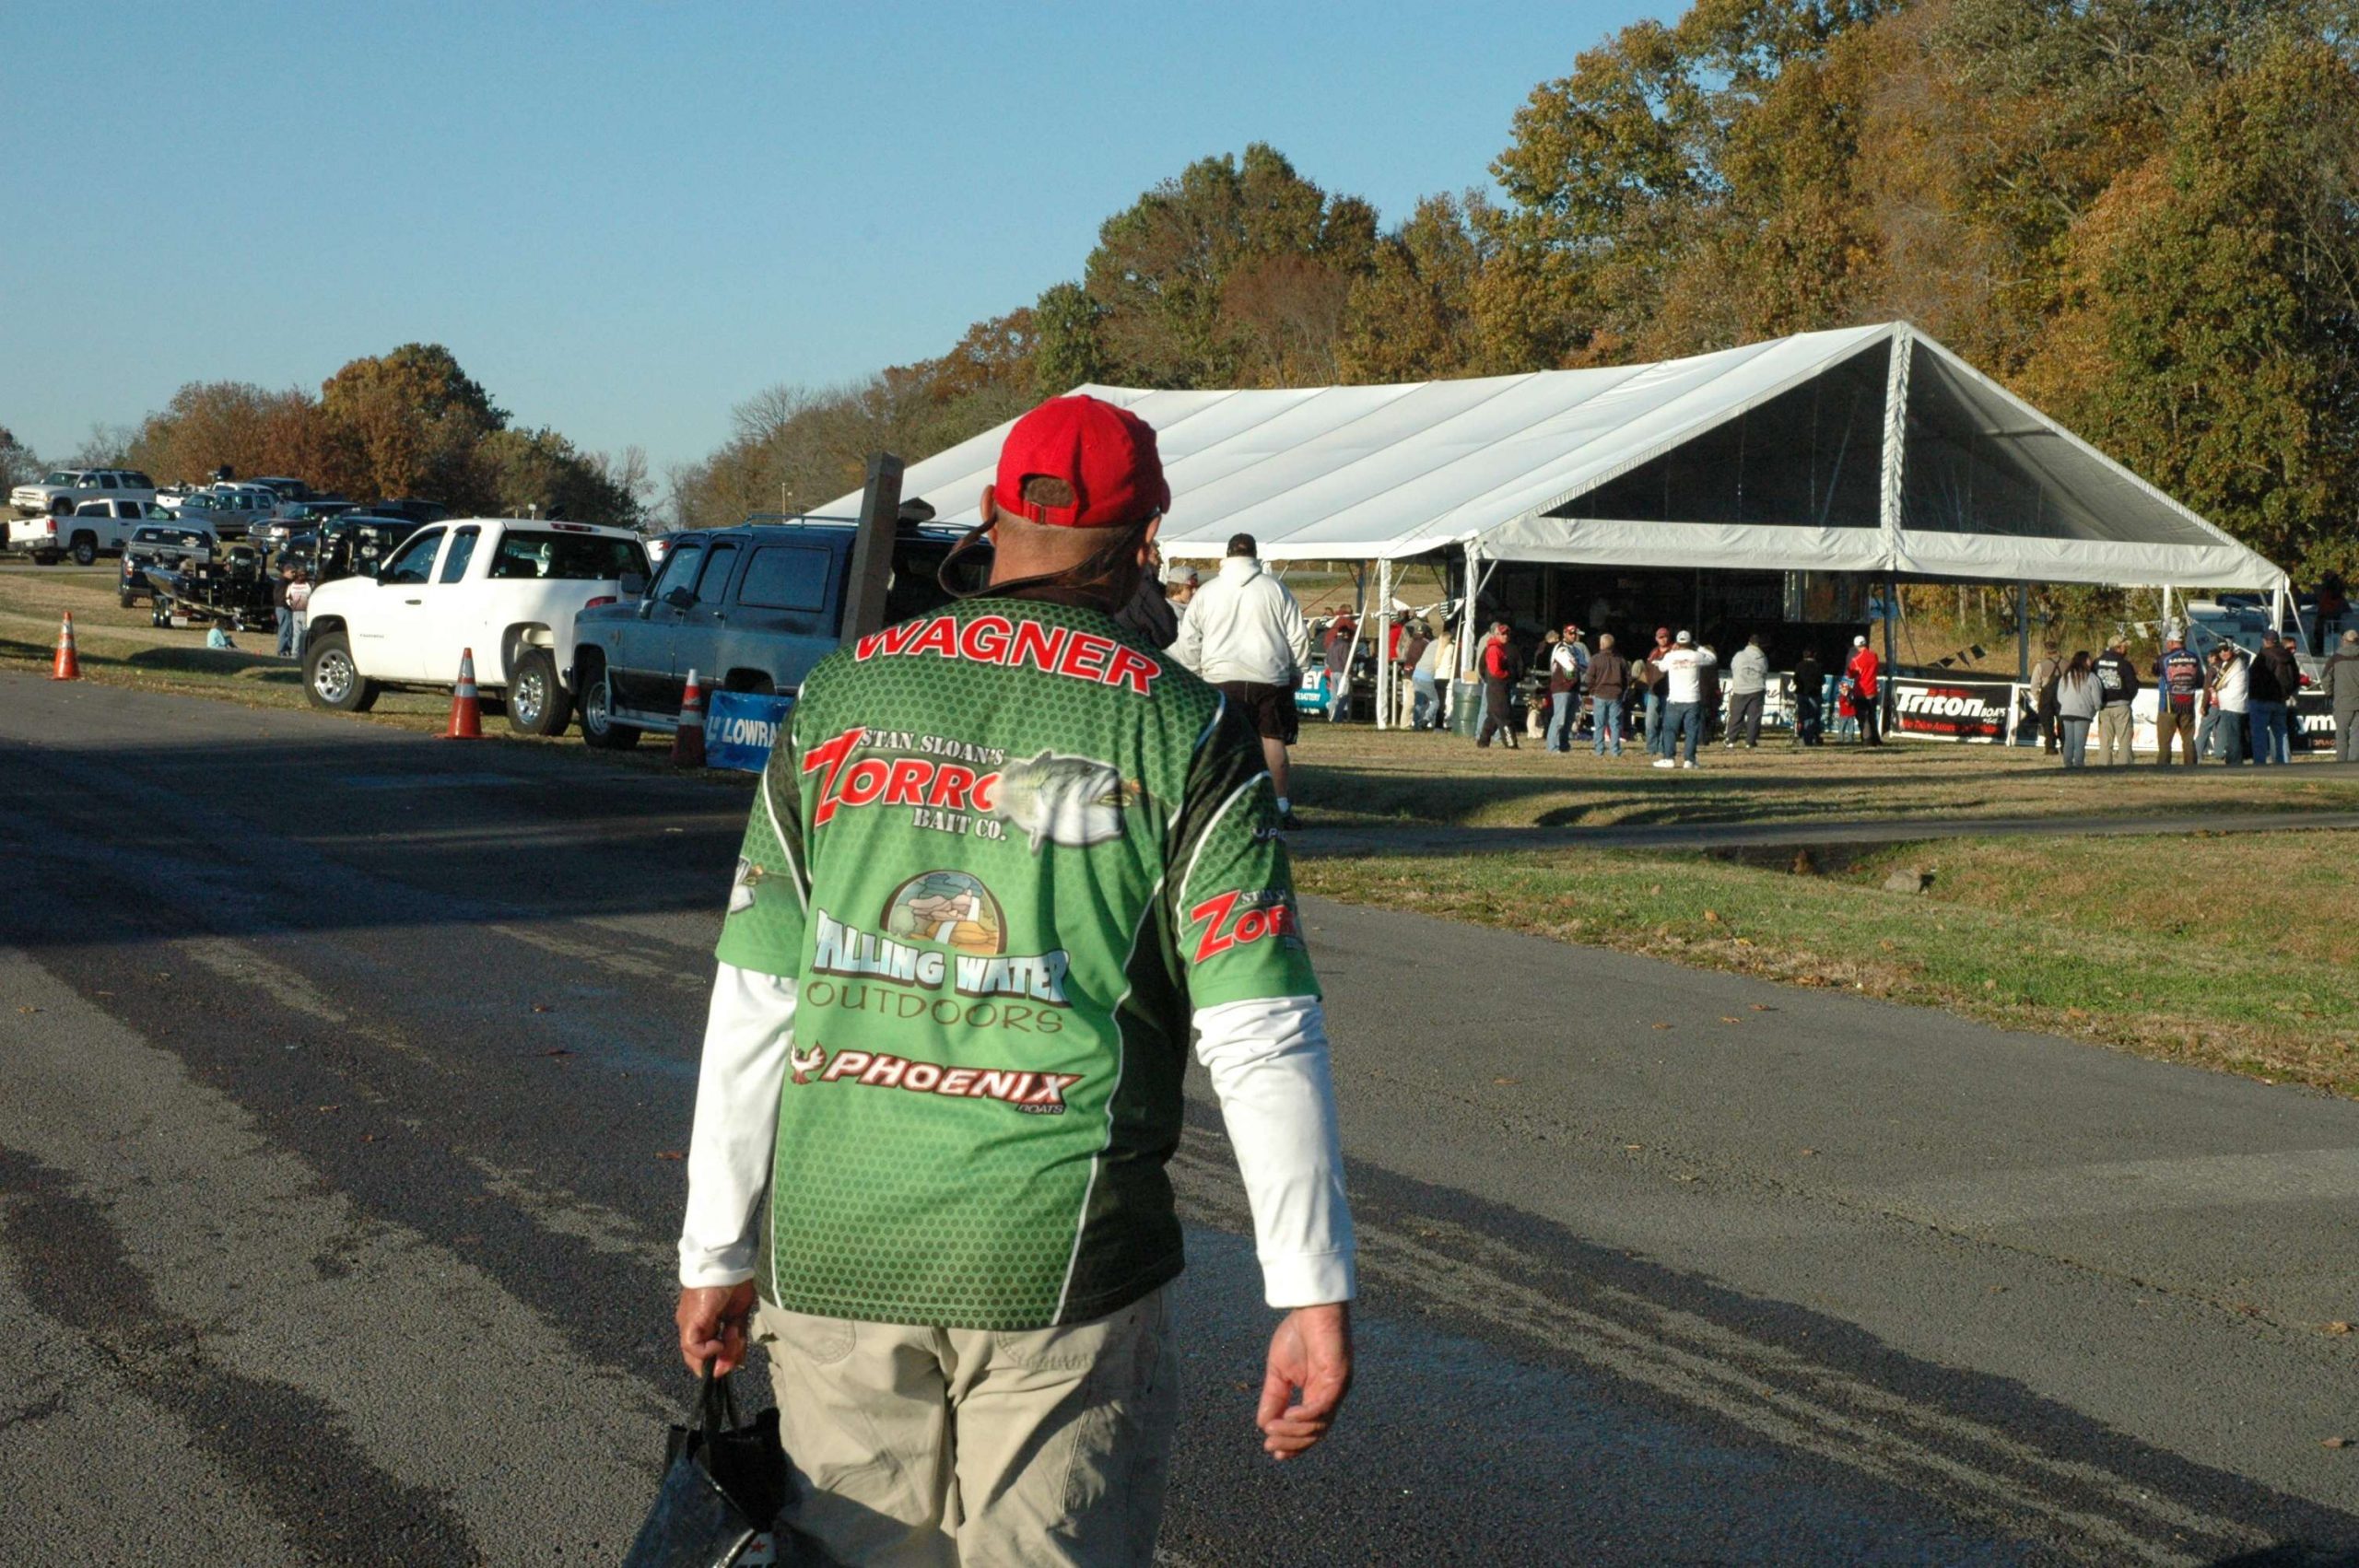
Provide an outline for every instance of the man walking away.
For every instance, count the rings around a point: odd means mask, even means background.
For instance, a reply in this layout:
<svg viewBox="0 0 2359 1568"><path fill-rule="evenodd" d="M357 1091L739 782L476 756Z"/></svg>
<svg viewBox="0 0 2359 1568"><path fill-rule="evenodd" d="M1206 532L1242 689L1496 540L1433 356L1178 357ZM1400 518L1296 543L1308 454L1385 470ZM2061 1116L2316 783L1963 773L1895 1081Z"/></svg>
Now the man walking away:
<svg viewBox="0 0 2359 1568"><path fill-rule="evenodd" d="M2300 678L2297 659L2274 629L2263 632L2260 652L2250 667L2248 716L2254 761L2257 765L2289 765L2291 758L2287 710L2299 691Z"/></svg>
<svg viewBox="0 0 2359 1568"><path fill-rule="evenodd" d="M2345 763L2359 763L2359 628L2342 632L2337 653L2327 661L2323 683L2337 730L2337 760Z"/></svg>
<svg viewBox="0 0 2359 1568"><path fill-rule="evenodd" d="M1749 749L1757 749L1770 665L1760 636L1755 633L1731 662L1731 705L1726 745L1732 748L1741 742Z"/></svg>
<svg viewBox="0 0 2359 1568"><path fill-rule="evenodd" d="M2052 756L2058 754L2060 743L2057 701L2057 685L2064 667L2058 643L2046 644L2042 658L2031 668L2029 680L2037 728L2045 754Z"/></svg>
<svg viewBox="0 0 2359 1568"><path fill-rule="evenodd" d="M2130 766L2132 757L2133 704L2142 684L2128 653L2128 638L2116 635L2095 664L2102 702L2097 723L2100 766Z"/></svg>
<svg viewBox="0 0 2359 1568"><path fill-rule="evenodd" d="M1606 755L1610 737L1612 755L1618 758L1623 755L1625 702L1630 678L1630 664L1615 649L1614 639L1609 632L1599 637L1599 650L1590 661L1588 673L1589 694L1593 707L1594 750L1597 755Z"/></svg>
<svg viewBox="0 0 2359 1568"><path fill-rule="evenodd" d="M1510 718L1511 685L1515 673L1508 639L1509 627L1506 621L1496 621L1481 649L1481 667L1484 679L1484 711L1477 738L1477 747L1488 747L1495 731L1507 749L1519 749Z"/></svg>
<svg viewBox="0 0 2359 1568"><path fill-rule="evenodd" d="M1854 685L1854 707L1861 742L1866 745L1878 746L1882 743L1881 725L1880 660L1865 636L1855 636L1852 655L1845 670Z"/></svg>
<svg viewBox="0 0 2359 1568"><path fill-rule="evenodd" d="M1262 567L1254 536L1241 532L1230 538L1217 575L1196 590L1171 651L1179 661L1221 690L1231 707L1257 735L1275 790L1281 827L1293 827L1286 751L1299 733L1294 696L1311 650L1308 626L1293 593Z"/></svg>
<svg viewBox="0 0 2359 1568"><path fill-rule="evenodd" d="M1546 734L1546 748L1553 753L1569 753L1571 737L1578 725L1585 659L1579 626L1568 623L1550 652L1548 682L1550 714Z"/></svg>
<svg viewBox="0 0 2359 1568"><path fill-rule="evenodd" d="M1816 649L1805 649L1797 663L1793 675L1794 736L1799 744L1814 747L1822 743L1824 726L1824 709L1822 691L1824 672Z"/></svg>
<svg viewBox="0 0 2359 1568"><path fill-rule="evenodd" d="M765 1343L795 1486L784 1519L842 1564L1144 1564L1152 1562L1177 1414L1178 1337L1168 1286L1181 1270L1181 1228L1163 1167L1183 1128L1182 1072L1191 1035L1223 1110L1255 1220L1264 1296L1282 1312L1259 1395L1265 1450L1290 1458L1326 1433L1349 1384L1353 1239L1342 1187L1324 1023L1262 755L1217 692L1118 627L1168 499L1151 429L1124 409L1077 396L1047 403L1012 427L979 510L996 549L984 595L839 649L812 673L760 783L728 902L697 1092L675 1329L687 1365L726 1373Z"/></svg>
<svg viewBox="0 0 2359 1568"><path fill-rule="evenodd" d="M2242 649L2234 644L2223 641L2218 650L2212 687L2212 700L2218 716L2217 731L2224 763L2229 766L2239 766L2246 760L2248 739L2247 728L2249 696L2248 662Z"/></svg>
<svg viewBox="0 0 2359 1568"><path fill-rule="evenodd" d="M1705 661L1718 662L1709 650L1696 648L1690 631L1678 631L1673 646L1661 660L1665 691L1666 732L1674 748L1684 745L1684 760L1666 754L1651 765L1661 769L1680 766L1689 769L1697 768L1696 752L1702 728L1702 705Z"/></svg>
<svg viewBox="0 0 2359 1568"><path fill-rule="evenodd" d="M2196 766L2196 727L2205 684L2201 661L2186 649L2184 635L2174 631L2167 638L2165 650L2156 664L2158 766L2172 766L2175 739L2189 766Z"/></svg>

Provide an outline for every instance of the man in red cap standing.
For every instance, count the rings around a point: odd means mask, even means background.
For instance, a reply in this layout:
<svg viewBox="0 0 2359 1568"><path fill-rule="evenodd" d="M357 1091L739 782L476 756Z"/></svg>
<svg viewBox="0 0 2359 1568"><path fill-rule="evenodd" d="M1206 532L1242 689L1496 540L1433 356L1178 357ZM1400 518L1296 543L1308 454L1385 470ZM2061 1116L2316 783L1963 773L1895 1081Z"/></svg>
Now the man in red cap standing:
<svg viewBox="0 0 2359 1568"><path fill-rule="evenodd" d="M1012 428L979 513L995 551L982 595L856 640L812 673L761 782L732 889L700 1068L676 1325L687 1364L738 1365L749 1337L766 1345L797 1491L786 1519L844 1563L1149 1563L1176 1416L1177 1357L1167 1288L1182 1268L1180 1230L1164 1165L1182 1132L1181 1082L1191 1033L1222 1106L1254 1218L1266 1300L1280 1311L1257 1410L1264 1448L1278 1459L1301 1454L1326 1433L1348 1387L1354 1268L1320 994L1303 941L1271 780L1253 734L1219 693L1115 623L1139 585L1168 497L1151 429L1123 408L1079 395L1043 404Z"/></svg>

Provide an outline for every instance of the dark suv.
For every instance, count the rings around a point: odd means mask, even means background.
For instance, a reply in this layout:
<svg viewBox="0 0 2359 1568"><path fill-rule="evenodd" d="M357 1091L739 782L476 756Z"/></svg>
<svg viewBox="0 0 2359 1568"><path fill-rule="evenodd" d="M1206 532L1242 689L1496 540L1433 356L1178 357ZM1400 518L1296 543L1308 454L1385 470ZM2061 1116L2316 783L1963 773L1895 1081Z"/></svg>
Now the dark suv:
<svg viewBox="0 0 2359 1568"><path fill-rule="evenodd" d="M687 673L695 670L703 688L760 693L794 693L814 665L838 646L856 531L850 521L780 521L671 533L662 568L641 599L591 606L577 614L574 682L584 738L592 745L618 748L635 745L643 729L675 729ZM957 531L904 525L897 534L886 618L890 624L944 603L936 571L958 536ZM983 548L961 558L960 575L979 584L988 570L989 552Z"/></svg>

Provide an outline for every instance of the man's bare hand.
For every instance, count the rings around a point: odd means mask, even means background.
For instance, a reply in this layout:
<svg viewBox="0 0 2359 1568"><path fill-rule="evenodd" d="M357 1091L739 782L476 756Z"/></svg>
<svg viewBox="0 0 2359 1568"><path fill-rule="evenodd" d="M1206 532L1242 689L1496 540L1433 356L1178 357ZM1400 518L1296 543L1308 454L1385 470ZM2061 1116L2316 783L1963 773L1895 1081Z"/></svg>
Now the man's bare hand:
<svg viewBox="0 0 2359 1568"><path fill-rule="evenodd" d="M1265 1450L1281 1461L1307 1451L1327 1433L1348 1390L1353 1371L1348 1303L1295 1308L1279 1325L1271 1344L1256 1422L1265 1435Z"/></svg>
<svg viewBox="0 0 2359 1568"><path fill-rule="evenodd" d="M752 1281L732 1286L683 1288L675 1313L681 1355L691 1371L701 1375L708 1361L714 1362L716 1375L726 1375L745 1362L746 1347L746 1324L755 1305L756 1293Z"/></svg>

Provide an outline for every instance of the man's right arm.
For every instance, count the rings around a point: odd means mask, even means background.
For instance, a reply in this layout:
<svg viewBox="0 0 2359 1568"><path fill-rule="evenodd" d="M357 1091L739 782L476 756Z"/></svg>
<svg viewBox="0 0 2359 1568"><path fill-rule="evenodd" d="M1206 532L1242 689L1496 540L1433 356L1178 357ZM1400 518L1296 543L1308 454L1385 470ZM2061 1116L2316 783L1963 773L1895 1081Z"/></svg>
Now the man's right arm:
<svg viewBox="0 0 2359 1568"><path fill-rule="evenodd" d="M1283 628L1293 662L1293 678L1298 682L1307 667L1310 649L1309 629L1299 605L1290 591L1278 583L1282 607L1281 612Z"/></svg>

